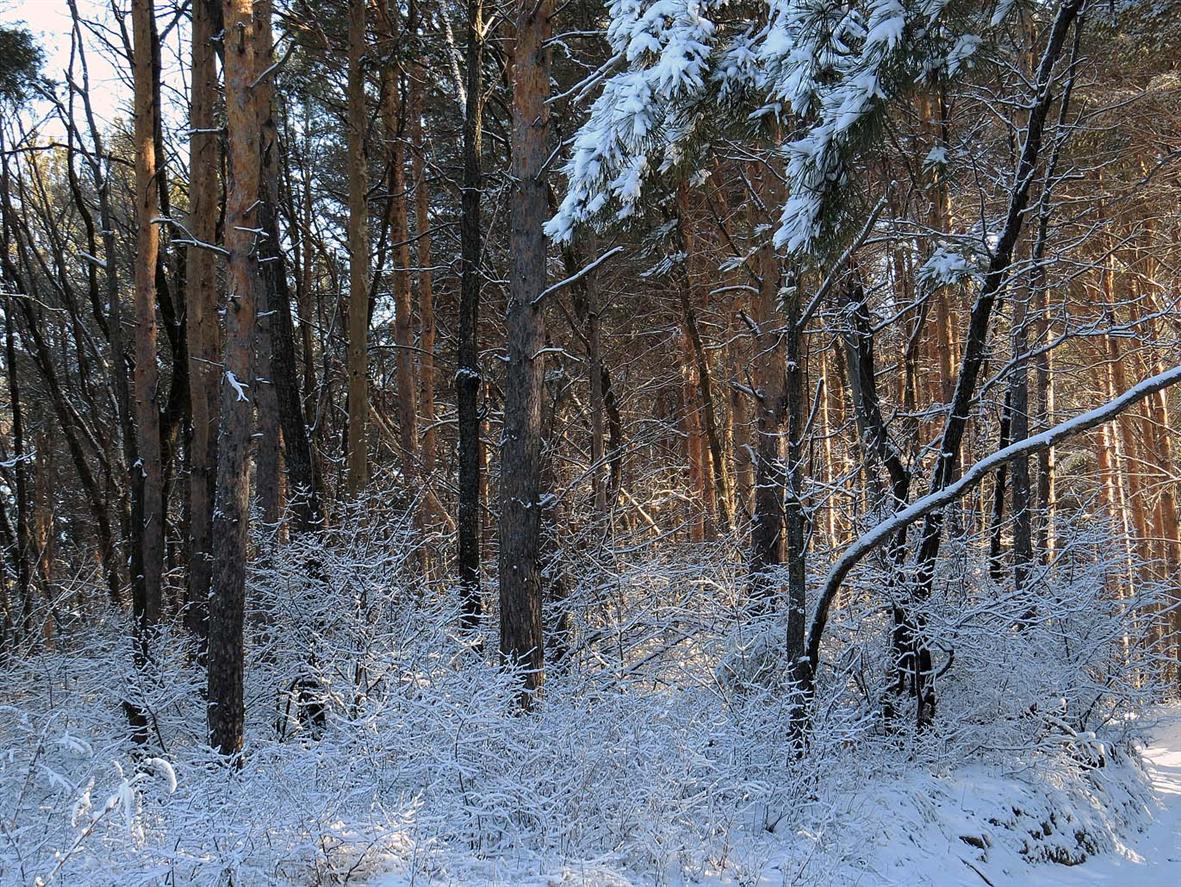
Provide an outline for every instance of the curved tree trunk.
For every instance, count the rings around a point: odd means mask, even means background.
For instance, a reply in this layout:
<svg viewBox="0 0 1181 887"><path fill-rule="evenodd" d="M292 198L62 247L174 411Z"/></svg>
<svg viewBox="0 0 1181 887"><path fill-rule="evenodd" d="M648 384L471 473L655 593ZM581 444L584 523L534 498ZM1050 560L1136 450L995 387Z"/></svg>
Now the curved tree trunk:
<svg viewBox="0 0 1181 887"><path fill-rule="evenodd" d="M1045 122L1054 97L1050 88L1056 64L1065 45L1068 32L1077 19L1083 0L1068 0L1059 9L1050 30L1035 81L1036 94L1030 107L1028 121L1005 221L990 259L981 288L970 315L959 372L944 427L930 485L931 492L941 491L954 482L960 463L960 452L979 376L985 360L991 316L997 298L1007 281L1015 246L1021 231L1041 148ZM914 597L920 602L929 596L942 536L943 512L936 510L926 515L920 539ZM922 638L925 625L920 615L910 618L916 643L915 687L918 698L917 720L920 726L928 725L934 717L935 695L931 685L932 657L929 647Z"/></svg>

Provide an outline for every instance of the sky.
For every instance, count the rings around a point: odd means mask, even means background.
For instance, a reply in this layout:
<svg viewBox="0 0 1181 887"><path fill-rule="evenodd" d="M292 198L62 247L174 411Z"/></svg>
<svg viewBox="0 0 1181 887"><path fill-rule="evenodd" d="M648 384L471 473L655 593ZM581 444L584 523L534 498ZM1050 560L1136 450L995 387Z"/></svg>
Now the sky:
<svg viewBox="0 0 1181 887"><path fill-rule="evenodd" d="M44 76L60 83L64 82L64 72L69 65L71 18L67 0L0 0L0 26L22 25L30 31L45 54ZM91 101L96 115L102 123L109 123L118 116L124 116L131 97L114 66L93 36L84 32L91 87ZM83 19L104 23L112 22L110 3L102 0L78 0L78 8ZM35 109L44 113L47 105Z"/></svg>

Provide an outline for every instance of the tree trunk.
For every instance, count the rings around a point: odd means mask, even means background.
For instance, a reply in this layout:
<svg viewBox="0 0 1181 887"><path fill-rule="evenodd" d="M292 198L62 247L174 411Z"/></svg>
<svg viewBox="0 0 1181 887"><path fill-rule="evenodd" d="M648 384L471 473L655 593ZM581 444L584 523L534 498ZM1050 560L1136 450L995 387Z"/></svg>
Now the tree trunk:
<svg viewBox="0 0 1181 887"><path fill-rule="evenodd" d="M458 417L458 570L464 627L471 630L478 626L482 609L480 586L481 572L481 453L479 401L481 380L478 341L478 320L481 289L480 270L482 243L480 208L482 187L481 156L483 97L482 65L485 39L482 0L468 0L466 93L463 135L463 180L460 229L462 273L458 325L457 369L455 379Z"/></svg>
<svg viewBox="0 0 1181 887"><path fill-rule="evenodd" d="M735 481L735 514L736 528L743 532L749 532L753 518L753 494L755 487L754 471L755 461L753 455L755 451L751 437L751 419L748 409L747 394L732 384L730 392L730 436L732 443L731 459ZM742 357L737 348L731 346L730 368L731 381L738 381Z"/></svg>
<svg viewBox="0 0 1181 887"><path fill-rule="evenodd" d="M1031 482L1029 456L1022 456L1012 461L1011 490L1014 588L1019 592L1026 589L1034 566ZM1010 439L1015 442L1026 439L1029 433L1029 382L1028 361L1022 357L1028 349L1028 302L1032 295L1027 291L1013 298L1012 336L1012 355L1017 362L1010 375L1007 395L1010 411Z"/></svg>
<svg viewBox="0 0 1181 887"><path fill-rule="evenodd" d="M690 264L697 252L688 217L688 183L681 181L678 193L678 228L684 255L683 259L684 279L680 292L681 318L692 357L702 408L701 414L709 453L711 488L713 493L711 506L716 506L718 523L722 532L729 533L732 526L730 493L725 461L722 457L722 443L715 411L711 373L697 322L694 306L704 304L704 297L697 293Z"/></svg>
<svg viewBox="0 0 1181 887"><path fill-rule="evenodd" d="M706 474L702 425L696 395L698 388L694 363L686 358L692 352L687 333L682 323L681 354L681 392L685 456L689 485L686 513L690 542L697 543L705 541L709 502L706 490Z"/></svg>
<svg viewBox="0 0 1181 887"><path fill-rule="evenodd" d="M1129 572L1130 592L1135 593L1140 572L1149 559L1145 549L1149 535L1141 479L1141 465L1132 417L1126 414L1120 416L1110 429L1114 459L1112 467L1119 486L1129 549ZM1105 334L1107 357L1105 370L1107 389L1112 397L1128 388L1122 353L1117 337ZM1109 318L1109 324L1115 323Z"/></svg>
<svg viewBox="0 0 1181 887"><path fill-rule="evenodd" d="M859 441L867 459L873 458L885 468L890 480L889 499L885 503L882 491L875 491L869 508L875 509L884 506L894 514L905 508L912 478L901 454L890 437L881 409L876 380L877 374L873 326L860 274L855 274L848 286L846 300L849 326L844 333L846 362L848 366L847 381L853 406ZM892 605L892 657L888 676L890 688L895 697L915 690L912 627L900 603ZM888 571L885 583L894 601L899 601L898 589L904 580L903 568L906 560L907 528L903 527L890 538L887 549ZM883 707L888 720L894 716L894 701L888 698ZM919 321L912 330L911 344L916 343L922 327ZM877 486L873 480L866 484L871 489ZM905 433L912 434L914 429L906 429ZM868 479L876 476L867 471Z"/></svg>
<svg viewBox="0 0 1181 887"><path fill-rule="evenodd" d="M1004 224L990 259L981 288L970 315L958 377L942 434L929 489L933 492L940 491L953 482L959 467L960 452L979 375L985 359L991 315L997 297L1006 282L1028 201L1030 188L1038 163L1046 118L1053 99L1050 88L1055 66L1065 44L1066 36L1076 19L1084 0L1068 0L1059 8L1051 28L1035 80L1036 92L1031 105L1024 139ZM917 560L918 567L914 596L921 601L929 596L943 528L943 512L935 511L925 517ZM912 628L916 639L916 689L918 697L917 719L920 726L927 726L934 717L935 697L931 682L931 650L922 638L924 626L922 618L916 616Z"/></svg>
<svg viewBox="0 0 1181 887"><path fill-rule="evenodd" d="M592 506L596 518L603 519L608 511L609 483L605 461L605 390L599 301L595 275L593 271L578 278L572 285L572 301L576 318L583 329L577 331L585 346L587 358L587 379L589 394L590 463L589 470L592 489ZM562 250L565 274L572 279L578 272L580 265L573 248L567 247Z"/></svg>
<svg viewBox="0 0 1181 887"><path fill-rule="evenodd" d="M241 751L244 735L244 652L245 570L249 530L248 463L252 426L256 324L256 295L261 285L255 248L259 197L259 117L253 85L259 73L255 53L256 30L252 15L252 0L224 0L227 133L229 163L224 242L229 255L226 308L226 331L220 394L221 399L214 532L217 541L209 619L207 708L210 745L228 757Z"/></svg>
<svg viewBox="0 0 1181 887"><path fill-rule="evenodd" d="M111 355L110 372L124 462L131 480L131 513L120 507L124 533L125 560L134 575L141 575L142 547L140 543L139 494L134 474L130 470L137 460L135 436L132 417L128 367L122 325L122 303L118 278L118 267L113 216L110 201L110 163L104 166L100 159L104 152L104 145L90 99L88 69L76 2L71 0L70 7L75 40L78 47L78 57L83 71L81 97L94 152L88 159L99 207L99 220L103 249L104 280L107 299L107 328ZM125 598L118 567L114 562L113 542L111 548L100 551L112 599L117 605L122 606ZM99 515L100 534L106 519ZM7 192L6 181L1 191Z"/></svg>
<svg viewBox="0 0 1181 887"><path fill-rule="evenodd" d="M1004 573L1003 552L1002 553L1003 524L1009 465L1007 463L998 467L995 476L991 516L989 547L989 574L992 581L998 584L1002 581ZM1010 389L1005 392L999 431L998 450L1007 447L1012 441L1012 395Z"/></svg>
<svg viewBox="0 0 1181 887"><path fill-rule="evenodd" d="M804 689L807 680L805 663L806 609L806 517L803 501L804 465L804 438L808 407L804 382L807 358L800 321L802 310L799 285L789 285L784 292L786 381L785 396L787 441L784 510L785 550L788 571L786 648L790 685L794 688ZM796 740L803 734L802 699L794 700L794 714L791 721ZM797 744L796 752L802 751Z"/></svg>
<svg viewBox="0 0 1181 887"><path fill-rule="evenodd" d="M437 454L436 378L434 357L436 338L429 204L429 193L426 171L426 147L422 123L422 83L426 80L428 71L424 63L409 81L409 128L412 147L412 169L415 205L415 229L419 292L419 378L421 397L420 408L422 424L420 464L424 485L424 530L432 533L444 519L445 515L437 496L434 477ZM417 24L421 16L421 5L411 0L411 19Z"/></svg>
<svg viewBox="0 0 1181 887"><path fill-rule="evenodd" d="M507 665L524 670L518 705L529 710L544 681L544 653L541 612L540 530L541 412L543 393L545 331L540 294L545 290L547 242L543 227L549 213L544 170L548 155L550 64L549 41L554 0L520 0L517 6L516 35L512 60L512 180L510 250L513 258L506 315L507 355L501 471L499 572L501 604L500 652Z"/></svg>
<svg viewBox="0 0 1181 887"><path fill-rule="evenodd" d="M295 336L290 293L282 249L279 225L280 188L279 175L279 143L275 119L274 74L261 78L256 88L261 127L260 182L262 201L259 210L261 226L265 233L260 242L260 253L264 260L260 265L266 300L266 335L270 344L271 382L275 393L278 419L282 434L284 464L290 482L289 497L296 528L304 533L322 525L322 493L306 424L295 355ZM270 24L272 5L271 0L256 2L257 41L260 69L269 66L273 55L273 36ZM311 364L309 310L302 318L308 375L314 386L314 368Z"/></svg>
<svg viewBox="0 0 1181 887"><path fill-rule="evenodd" d="M394 356L399 424L398 429L403 475L409 489L416 490L419 471L417 418L417 386L413 345L413 314L408 185L406 177L405 135L407 108L402 98L403 70L398 54L396 25L399 6L390 3L379 18L382 39L392 57L382 67L382 118L389 159L388 200L387 219L392 247L392 276L395 314L394 321ZM416 510L416 522L421 515Z"/></svg>
<svg viewBox="0 0 1181 887"><path fill-rule="evenodd" d="M756 436L754 450L754 505L750 531L749 593L756 606L765 611L772 610L781 590L772 575L783 561L786 475L783 459L782 433L787 411L785 344L777 331L783 322L777 307L782 277L780 260L770 242L761 245L754 258L760 286L752 304L752 318L755 336L753 381L756 395Z"/></svg>
<svg viewBox="0 0 1181 887"><path fill-rule="evenodd" d="M1124 488L1119 472L1118 436L1113 424L1105 424L1098 436L1096 453L1101 482L1101 501L1105 504L1112 527L1118 532L1122 549L1127 593L1134 594L1137 589L1135 569L1134 535L1129 518ZM1093 366L1092 375L1096 389L1109 399L1112 395L1110 374L1100 365Z"/></svg>
<svg viewBox="0 0 1181 887"><path fill-rule="evenodd" d="M260 263L259 314L259 333L255 339L254 395L255 418L260 427L255 434L254 489L268 534L279 534L282 508L282 484L280 473L279 395L275 385L273 345L278 335L276 316L279 311L279 295L274 276L283 273L282 260ZM269 155L275 150L273 125L265 129L265 124L270 118L270 78L261 76L272 60L273 49L270 34L270 0L255 1L254 37L257 78L254 85L255 106L259 114L260 199L259 226L265 232L259 239L259 255L279 254L278 243L271 243L266 216L270 215L266 176Z"/></svg>
<svg viewBox="0 0 1181 887"><path fill-rule="evenodd" d="M55 616L53 607L55 570L55 553L56 545L54 500L55 480L50 426L46 422L40 430L36 444L35 474L32 495L32 552L36 565L33 572L48 608L42 624L42 635L47 642L52 638ZM26 619L31 613L31 600L26 599L25 608ZM31 598L31 588L28 592Z"/></svg>
<svg viewBox="0 0 1181 887"><path fill-rule="evenodd" d="M1177 501L1174 483L1171 476L1175 464L1168 399L1164 391L1148 400L1150 418L1147 424L1152 428L1153 434L1144 436L1152 440L1151 453L1160 478L1156 512L1156 526L1162 552L1166 587L1169 591L1165 604L1168 612L1171 654L1169 660L1175 685L1179 676L1178 669L1181 665L1181 594L1178 590L1181 577L1181 533L1178 526ZM1146 288L1145 297L1148 310L1156 311L1159 307L1154 294ZM1147 317L1151 341L1159 341L1156 320ZM1158 355L1151 368L1152 372L1161 373L1166 367ZM1155 277L1155 269L1151 262L1145 276L1151 282Z"/></svg>
<svg viewBox="0 0 1181 887"><path fill-rule="evenodd" d="M199 246L189 246L186 259L187 287L186 323L188 327L191 434L189 449L189 575L185 624L202 638L207 632L207 612L213 559L211 533L216 478L220 334L213 251ZM220 10L214 8L213 0L194 0L192 28L192 93L190 111L190 197L189 230L197 242L211 245L215 240L219 206L218 175L218 135L215 129L214 107L217 90L215 55L212 40Z"/></svg>
<svg viewBox="0 0 1181 887"><path fill-rule="evenodd" d="M1127 487L1127 501L1134 531L1136 547L1140 550L1142 563L1149 561L1143 550L1149 538L1142 479L1142 460L1139 454L1136 430L1131 416L1125 414L1115 423L1117 451L1121 467L1120 474ZM1106 351L1106 367L1109 378L1109 389L1117 393L1127 389L1127 376L1125 366L1125 358L1119 337L1105 333ZM1108 254L1102 276L1102 288L1105 305L1105 324L1109 329L1115 325L1114 308L1117 301L1114 262L1114 255Z"/></svg>
<svg viewBox="0 0 1181 887"><path fill-rule="evenodd" d="M1047 288L1041 285L1038 289L1034 339L1034 346L1040 349L1034 360L1035 414L1036 431L1040 433L1053 425L1054 417L1054 399L1051 352L1041 349L1047 345L1049 329L1047 314L1049 297ZM1036 549L1042 563L1052 563L1055 546L1055 487L1054 478L1055 456L1054 448L1050 447L1039 452L1037 458L1036 507L1038 520Z"/></svg>
<svg viewBox="0 0 1181 887"><path fill-rule="evenodd" d="M134 120L136 200L136 255L134 269L135 317L136 321L134 392L139 465L128 466L132 472L142 472L142 548L143 554L142 577L133 577L133 603L140 655L146 657L147 634L160 619L162 570L164 553L164 523L158 365L157 361L156 270L159 251L159 229L157 219L160 214L155 133L158 110L152 60L155 30L153 0L134 0L132 11L135 54L134 75Z"/></svg>
<svg viewBox="0 0 1181 887"><path fill-rule="evenodd" d="M933 337L930 344L934 351L939 373L933 379L934 402L950 403L955 381L953 368L956 352L955 331L949 302L950 294L947 287L941 287L927 297L935 303ZM931 227L938 235L947 235L952 229L951 206L946 174L943 164L935 163L929 165L927 190L930 201L928 215ZM935 148L947 151L948 129L947 110L942 83L935 82L930 92L924 92L919 99L919 110L925 127L931 135Z"/></svg>
<svg viewBox="0 0 1181 887"><path fill-rule="evenodd" d="M369 409L368 372L368 262L369 258L367 202L366 198L367 162L364 142L367 122L362 59L366 49L366 0L349 0L347 112L348 244L350 266L347 323L348 422L347 427L347 487L349 495L355 497L365 488L368 478L367 428Z"/></svg>
<svg viewBox="0 0 1181 887"><path fill-rule="evenodd" d="M27 456L24 441L23 413L15 346L13 295L5 293L5 350L10 402L10 412L13 440L12 456L15 485L16 528L12 558L17 581L17 593L21 609L18 635L27 638L31 630L32 583L29 559L31 551L29 527L29 496L26 465ZM8 240L6 233L1 243L7 254Z"/></svg>
<svg viewBox="0 0 1181 887"><path fill-rule="evenodd" d="M280 432L278 399L273 377L272 343L275 333L274 317L277 309L274 290L264 284L258 290L258 334L255 339L254 399L256 411L257 431L255 435L255 467L254 484L256 497L267 536L278 532L281 515Z"/></svg>

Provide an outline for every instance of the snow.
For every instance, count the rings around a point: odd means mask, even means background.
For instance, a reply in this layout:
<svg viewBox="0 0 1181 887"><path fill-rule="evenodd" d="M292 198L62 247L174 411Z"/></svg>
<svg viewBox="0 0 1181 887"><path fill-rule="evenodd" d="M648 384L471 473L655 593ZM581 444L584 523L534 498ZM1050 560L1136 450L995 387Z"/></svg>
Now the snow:
<svg viewBox="0 0 1181 887"><path fill-rule="evenodd" d="M90 263L103 270L107 270L107 263L87 252L80 252L79 257L85 261Z"/></svg>
<svg viewBox="0 0 1181 887"><path fill-rule="evenodd" d="M331 541L297 538L252 566L249 581L246 751L240 770L224 769L204 743L205 682L185 632L161 635L149 673L134 670L122 620L63 634L37 657L0 662L0 678L11 690L0 712L1 882L107 885L116 871L124 883L303 885L309 884L678 887L975 884L980 876L1008 885L1135 864L1120 856L1125 847L1151 863L1171 832L1145 815L1157 809L1131 742L1141 725L1143 659L1111 660L1127 632L1126 600L1112 601L1105 585L1107 564L1082 563L1052 586L1055 611L1012 632L1030 599L989 585L987 562L974 563L968 602L940 583L931 594L928 626L956 650L956 668L938 677L942 715L929 733L901 723L884 730L880 701L886 679L889 623L876 599L853 593L839 604L823 650L810 749L795 760L790 725L794 700L779 678L788 671L780 619L744 613L743 563L715 547L689 546L619 557L609 575L581 568L599 554L569 551L568 594L575 667L547 674L545 697L528 718L510 713L518 684L495 660L494 625L486 627L482 655L457 631L455 590L419 595L407 576L414 550L408 514L376 490L340 515L344 532ZM129 698L153 713L161 744L150 759L129 749L122 703ZM328 709L324 725L300 724L302 687L311 687ZM1063 551L1101 551L1095 536L1075 540L1062 526ZM1083 857L1082 868L1061 869L1046 859ZM370 679L359 696L356 675Z"/></svg>
<svg viewBox="0 0 1181 887"><path fill-rule="evenodd" d="M947 165L949 161L947 148L941 145L937 145L931 149L924 159L924 168L938 167L942 167Z"/></svg>
<svg viewBox="0 0 1181 887"><path fill-rule="evenodd" d="M941 775L911 771L897 780L879 779L830 802L834 819L807 856L780 840L778 849L763 848L761 873L750 880L734 880L719 872L679 883L715 887L739 883L769 887L785 883L839 887L1057 887L1175 887L1181 883L1181 705L1159 709L1161 722L1143 753L1152 793L1140 794L1135 760L1109 761L1111 772L1094 780L1094 797L1109 800L1114 808L1087 807L1078 789L1060 788L1037 773L1009 774L995 767L972 765ZM514 878L486 867L480 875L456 876L426 884L525 884L529 887L646 887L661 880L637 877L603 859L580 865L559 865L532 876ZM400 871L386 873L368 882L371 887L397 887L424 882ZM1079 847L1078 833L1088 841L1112 843L1105 853ZM734 847L735 856L759 856L748 847Z"/></svg>
<svg viewBox="0 0 1181 887"><path fill-rule="evenodd" d="M569 241L576 225L598 215L610 199L617 205L617 218L624 219L635 213L645 182L654 167L649 155L667 155L678 140L689 137L693 128L680 112L682 106L700 99L706 88L717 28L707 15L716 3L705 0L615 0L610 7L611 22L606 33L613 50L628 66L605 80L602 93L592 106L590 116L575 137L572 154L565 170L570 186L557 213L547 226L547 234L557 241ZM736 71L742 70L740 55L729 62Z"/></svg>
<svg viewBox="0 0 1181 887"><path fill-rule="evenodd" d="M249 386L245 383L240 381L233 372L227 370L225 374L227 381L235 392L237 401L249 401L244 390Z"/></svg>
<svg viewBox="0 0 1181 887"><path fill-rule="evenodd" d="M919 269L917 275L919 282L926 287L933 288L958 284L966 279L979 276L978 261L971 261L964 254L940 245Z"/></svg>
<svg viewBox="0 0 1181 887"><path fill-rule="evenodd" d="M1114 887L1176 887L1181 884L1181 706L1175 705L1161 711L1161 721L1142 754L1150 777L1155 805L1150 822L1137 834L1130 835L1114 852L1094 857L1074 869L1049 868L1032 872L1022 881L993 881L999 887L1018 883L1034 887L1089 887L1093 885L1110 885Z"/></svg>
<svg viewBox="0 0 1181 887"><path fill-rule="evenodd" d="M976 35L962 35L946 58L946 65L949 75L953 76L970 61L981 45L982 39Z"/></svg>
<svg viewBox="0 0 1181 887"><path fill-rule="evenodd" d="M904 99L915 83L940 71L950 79L970 67L990 38L1001 30L1014 4L1009 0L972 12L943 0L865 0L841 5L820 0L768 0L765 26L755 27L746 16L725 16L725 0L612 0L607 35L619 67L603 79L601 92L574 138L573 149L564 170L569 185L556 215L547 223L546 234L558 241L569 241L580 224L599 224L611 218L627 219L643 208L643 192L654 170L664 172L701 151L693 142L726 117L736 122L774 115L785 127L785 143L775 146L786 161L787 192L773 242L789 252L809 252L828 236L856 223L844 199L853 161L891 103Z"/></svg>
<svg viewBox="0 0 1181 887"><path fill-rule="evenodd" d="M966 836L981 812L990 806L1011 804L1024 795L1023 804L1034 800L1011 783L983 773L967 774L973 776L970 784L964 783L962 801L939 817L943 828L931 830L893 848L878 848L873 865L882 876L881 887L908 885L941 885L945 887L981 887L982 883L1000 887L1090 887L1103 884L1112 887L1175 887L1181 883L1181 706L1175 705L1157 710L1160 721L1142 754L1150 781L1151 795L1148 799L1147 822L1116 839L1110 851L1091 855L1076 865L1032 864L989 846L986 861L972 845L949 838L946 824L958 823ZM914 844L938 846L942 852L929 855L915 852ZM896 803L894 809L905 812L906 803ZM982 835L986 840L997 840L994 836Z"/></svg>
<svg viewBox="0 0 1181 887"><path fill-rule="evenodd" d="M850 544L836 560L829 570L810 633L809 641L810 655L817 649L827 616L827 609L846 575L863 557L901 529L956 500L1000 465L1006 464L1021 455L1043 449L1108 421L1150 395L1181 382L1181 366L1175 366L1146 379L1104 404L1062 422L1039 434L1030 436L1007 446L976 462L962 473L959 479L945 487L920 498L881 522Z"/></svg>

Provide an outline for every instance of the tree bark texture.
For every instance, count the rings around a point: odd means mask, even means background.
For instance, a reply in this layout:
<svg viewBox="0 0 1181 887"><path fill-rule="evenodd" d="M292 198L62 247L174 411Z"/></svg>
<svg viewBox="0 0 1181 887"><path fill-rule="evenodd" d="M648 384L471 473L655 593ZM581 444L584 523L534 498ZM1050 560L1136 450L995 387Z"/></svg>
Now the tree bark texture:
<svg viewBox="0 0 1181 887"><path fill-rule="evenodd" d="M347 365L348 387L347 448L347 490L354 498L365 488L368 478L368 445L367 434L369 407L368 374L368 311L369 303L367 181L367 163L365 147L367 120L364 84L363 57L366 50L366 0L349 0L348 45L347 122L349 292L347 318Z"/></svg>
<svg viewBox="0 0 1181 887"><path fill-rule="evenodd" d="M249 530L249 453L253 422L253 402L258 290L261 286L256 252L259 196L259 164L258 112L253 84L260 72L256 63L256 31L251 0L224 0L225 36L225 77L229 170L224 243L229 254L226 305L226 327L220 395L221 400L214 529L216 542L213 585L209 616L207 708L210 745L228 757L241 751L244 738L244 650L245 572Z"/></svg>
<svg viewBox="0 0 1181 887"><path fill-rule="evenodd" d="M134 398L139 463L129 469L142 474L142 575L133 577L133 609L142 649L147 632L160 620L161 588L164 548L163 478L158 390L160 380L157 359L156 272L159 249L159 229L160 201L157 181L156 132L158 112L153 59L155 40L154 10L152 0L134 0L132 12L135 53L134 76L134 122L136 202L136 254L134 267L135 345Z"/></svg>
<svg viewBox="0 0 1181 887"><path fill-rule="evenodd" d="M544 173L548 152L550 61L549 41L554 0L520 0L517 7L516 36L512 61L512 215L510 237L512 266L506 315L507 357L500 485L500 652L506 664L523 669L523 682L518 701L523 710L530 708L545 679L541 610L540 530L541 422L543 393L545 330L540 295L545 288L547 241L543 228L549 209Z"/></svg>
<svg viewBox="0 0 1181 887"><path fill-rule="evenodd" d="M186 259L187 287L186 322L188 329L191 430L189 450L189 578L185 616L186 625L199 636L205 636L213 557L211 534L216 475L220 338L214 252L198 245L189 247ZM218 174L219 154L214 112L217 90L213 36L221 9L215 9L213 0L194 0L192 19L192 80L190 116L190 151L189 230L197 242L211 245L215 240L220 199Z"/></svg>
<svg viewBox="0 0 1181 887"><path fill-rule="evenodd" d="M463 185L461 199L461 288L459 308L457 368L455 380L458 416L458 574L465 628L472 629L478 625L482 607L480 585L481 575L481 490L482 456L480 438L481 420L479 406L481 375L479 363L478 323L481 292L480 268L482 248L481 211L482 176L481 167L482 142L484 25L482 0L468 0L468 16L465 113L463 132Z"/></svg>

